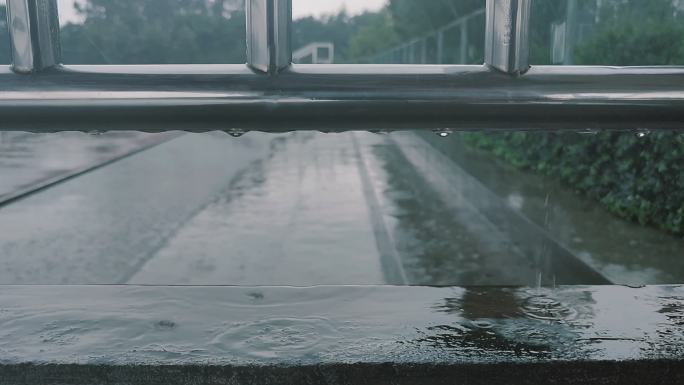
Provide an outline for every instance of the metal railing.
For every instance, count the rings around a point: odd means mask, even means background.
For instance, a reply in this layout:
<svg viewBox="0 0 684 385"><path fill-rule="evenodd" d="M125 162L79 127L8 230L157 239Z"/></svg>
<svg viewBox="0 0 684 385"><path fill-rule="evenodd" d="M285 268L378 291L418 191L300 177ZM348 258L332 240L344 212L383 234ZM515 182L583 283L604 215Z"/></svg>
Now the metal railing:
<svg viewBox="0 0 684 385"><path fill-rule="evenodd" d="M485 65L293 65L290 43L291 0L247 0L247 65L156 65L94 66L60 65L59 32L55 0L8 0L8 18L12 43L13 65L0 68L0 130L23 130L34 131L135 129L150 131L178 130L197 131L230 129L276 131L303 129L330 131L361 129L636 129L681 128L684 121L684 67L622 67L528 66L528 35L530 0L487 0L486 19Z"/></svg>

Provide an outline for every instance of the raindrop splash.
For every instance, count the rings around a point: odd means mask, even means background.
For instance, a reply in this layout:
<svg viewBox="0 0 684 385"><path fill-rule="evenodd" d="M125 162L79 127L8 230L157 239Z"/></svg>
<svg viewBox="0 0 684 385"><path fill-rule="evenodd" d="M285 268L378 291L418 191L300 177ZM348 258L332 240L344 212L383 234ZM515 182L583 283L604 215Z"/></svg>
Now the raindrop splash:
<svg viewBox="0 0 684 385"><path fill-rule="evenodd" d="M574 318L577 314L576 310L564 304L553 298L543 295L536 295L526 299L522 305L521 309L527 317L541 320L554 321L560 321Z"/></svg>
<svg viewBox="0 0 684 385"><path fill-rule="evenodd" d="M538 271L537 275L537 279L536 286L537 294L540 294L541 290L542 280L542 272L540 271Z"/></svg>
<svg viewBox="0 0 684 385"><path fill-rule="evenodd" d="M474 320L470 322L475 328L482 329L490 329L494 326L491 321L485 320Z"/></svg>

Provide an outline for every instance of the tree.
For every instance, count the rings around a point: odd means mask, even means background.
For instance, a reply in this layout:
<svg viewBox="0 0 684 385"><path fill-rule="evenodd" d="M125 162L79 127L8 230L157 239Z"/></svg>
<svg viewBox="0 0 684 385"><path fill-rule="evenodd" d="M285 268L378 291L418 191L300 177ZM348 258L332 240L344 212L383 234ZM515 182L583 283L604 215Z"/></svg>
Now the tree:
<svg viewBox="0 0 684 385"><path fill-rule="evenodd" d="M576 48L575 57L577 64L630 65L663 65L684 64L684 20L676 15L677 10L671 0L630 0L629 2L617 1L611 1L597 11L601 20L591 38Z"/></svg>
<svg viewBox="0 0 684 385"><path fill-rule="evenodd" d="M89 0L82 5L76 4L76 11L85 18L83 24L68 24L61 29L64 63L94 64L199 63L245 63L245 26L244 11L235 0Z"/></svg>
<svg viewBox="0 0 684 385"><path fill-rule="evenodd" d="M598 201L618 216L646 225L650 225L675 234L684 234L684 137L676 132L661 131L639 136L632 132L602 132L595 135L581 135L573 133L466 133L466 139L471 145L488 150L515 166L538 172L560 180L571 189ZM576 47L574 61L578 64L622 65L648 65L684 64L684 26L671 0L604 0L603 6L596 9L599 22L590 38ZM557 10L547 8L550 19ZM597 3L593 0L584 0L585 5Z"/></svg>
<svg viewBox="0 0 684 385"><path fill-rule="evenodd" d="M349 56L356 59L355 61L362 60L378 53L398 43L399 39L397 35L393 19L390 13L386 9L376 13L369 13L365 15L365 23L349 38Z"/></svg>
<svg viewBox="0 0 684 385"><path fill-rule="evenodd" d="M427 1L405 0L389 0L388 9L393 18L397 34L403 39L407 39L422 36L460 17L468 14L474 11L485 7L485 0L433 0Z"/></svg>
<svg viewBox="0 0 684 385"><path fill-rule="evenodd" d="M308 17L295 20L293 27L293 34L292 41L294 50L314 41L328 41L335 44L335 62L340 63L357 62L362 57L375 52L396 43L396 39L390 16L386 11L374 12L367 12L354 16L350 16L343 10L336 14L320 18Z"/></svg>

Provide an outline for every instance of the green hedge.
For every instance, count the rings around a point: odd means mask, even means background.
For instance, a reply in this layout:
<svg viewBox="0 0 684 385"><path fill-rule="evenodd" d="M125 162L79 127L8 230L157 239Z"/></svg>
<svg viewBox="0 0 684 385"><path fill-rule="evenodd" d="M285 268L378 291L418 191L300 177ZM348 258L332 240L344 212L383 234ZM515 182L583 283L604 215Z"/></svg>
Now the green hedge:
<svg viewBox="0 0 684 385"><path fill-rule="evenodd" d="M654 132L640 139L634 132L603 132L596 134L515 132L517 133L468 133L465 138L470 145L488 150L519 168L532 170L558 179L578 192L599 201L612 212L624 218L680 235L684 235L684 134L672 132ZM647 65L684 64L684 15L671 0L637 0L605 2L603 7L597 7L594 0L582 0L577 4L580 9L591 8L600 21L590 38L575 48L574 64L635 65ZM542 2L537 10L545 12L545 17L563 20L565 16L564 6L553 2ZM550 48L550 35L546 34L547 41L536 42Z"/></svg>
<svg viewBox="0 0 684 385"><path fill-rule="evenodd" d="M466 143L472 146L487 150L517 167L535 171L556 178L577 192L599 201L612 212L621 217L646 225L650 225L675 234L684 234L684 134L673 132L655 132L642 136L631 132L603 132L594 134L517 132L511 133L479 132L464 134Z"/></svg>

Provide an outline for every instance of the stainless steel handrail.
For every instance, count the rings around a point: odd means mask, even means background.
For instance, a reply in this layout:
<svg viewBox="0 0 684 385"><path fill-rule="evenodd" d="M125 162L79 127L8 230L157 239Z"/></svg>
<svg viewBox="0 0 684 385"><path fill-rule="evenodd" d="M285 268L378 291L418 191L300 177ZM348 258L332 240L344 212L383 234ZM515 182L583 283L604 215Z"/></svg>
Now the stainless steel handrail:
<svg viewBox="0 0 684 385"><path fill-rule="evenodd" d="M273 77L254 72L244 65L204 65L144 66L65 66L30 76L17 76L6 67L0 70L0 128L39 131L139 129L152 131L171 130L224 130L232 128L269 131L308 129L328 131L363 129L451 128L456 129L602 129L681 128L684 121L684 67L637 67L631 68L556 66L533 67L522 77L513 77L487 66L340 65L294 65Z"/></svg>
<svg viewBox="0 0 684 385"><path fill-rule="evenodd" d="M14 60L13 67L0 67L0 130L58 131L63 130L110 130L131 129L153 131L176 130L200 131L237 129L271 131L306 129L329 131L360 129L596 129L681 129L684 122L684 67L628 67L528 66L526 46L529 0L488 0L488 62L481 65L293 65L289 39L292 0L247 0L248 28L248 65L57 66L58 53L55 0L9 0ZM27 13L18 12L24 4Z"/></svg>

